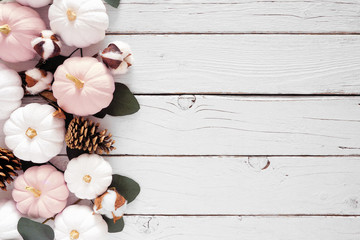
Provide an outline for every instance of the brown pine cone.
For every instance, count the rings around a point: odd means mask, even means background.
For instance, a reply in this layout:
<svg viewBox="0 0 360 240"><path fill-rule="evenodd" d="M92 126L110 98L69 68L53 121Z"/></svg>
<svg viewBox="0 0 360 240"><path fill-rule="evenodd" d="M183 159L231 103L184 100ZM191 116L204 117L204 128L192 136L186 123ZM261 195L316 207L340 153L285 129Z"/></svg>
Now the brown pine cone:
<svg viewBox="0 0 360 240"><path fill-rule="evenodd" d="M20 160L14 156L14 154L10 150L2 148L0 148L0 189L4 190L5 191L7 190L6 185L6 183L9 184L13 181L13 177L18 176L18 174L14 171L20 170L22 169Z"/></svg>
<svg viewBox="0 0 360 240"><path fill-rule="evenodd" d="M105 152L107 155L111 150L117 149L112 145L116 142L111 138L113 134L107 134L107 129L99 132L99 128L100 124L84 118L82 117L75 117L70 123L68 127L65 139L67 146L71 149L76 149L85 151L91 153L101 154Z"/></svg>

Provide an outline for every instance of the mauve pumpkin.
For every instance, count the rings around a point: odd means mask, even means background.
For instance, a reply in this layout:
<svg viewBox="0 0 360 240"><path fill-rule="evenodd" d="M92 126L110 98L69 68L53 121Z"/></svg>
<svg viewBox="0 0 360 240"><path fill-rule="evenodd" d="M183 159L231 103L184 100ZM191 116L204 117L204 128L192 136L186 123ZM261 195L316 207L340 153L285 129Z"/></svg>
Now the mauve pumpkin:
<svg viewBox="0 0 360 240"><path fill-rule="evenodd" d="M60 212L65 208L69 194L69 191L65 183L63 174L50 165L44 165L40 166L35 166L28 169L14 181L14 189L12 193L13 199L17 202L16 207L21 213L33 218L49 218Z"/></svg>
<svg viewBox="0 0 360 240"><path fill-rule="evenodd" d="M60 107L67 112L81 116L93 115L109 105L113 98L113 93L115 90L115 83L113 77L105 65L94 58L90 57L73 57L66 60L62 65L58 67L54 75L54 82L52 86L53 93Z"/></svg>
<svg viewBox="0 0 360 240"><path fill-rule="evenodd" d="M17 62L26 61L32 59L36 54L31 45L31 41L38 36L43 29L45 29L45 24L37 12L30 8L16 3L8 3L4 4L0 4L0 58L5 61L12 62Z"/></svg>

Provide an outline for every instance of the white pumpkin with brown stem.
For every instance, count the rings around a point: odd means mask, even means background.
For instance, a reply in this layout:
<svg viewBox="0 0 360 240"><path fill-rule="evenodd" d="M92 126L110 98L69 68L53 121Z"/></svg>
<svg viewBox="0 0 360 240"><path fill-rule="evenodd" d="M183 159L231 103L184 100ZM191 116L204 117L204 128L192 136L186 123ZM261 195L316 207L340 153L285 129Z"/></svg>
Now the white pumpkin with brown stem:
<svg viewBox="0 0 360 240"><path fill-rule="evenodd" d="M110 164L102 157L98 155L94 154L83 154L76 158L75 158L70 161L64 174L65 180L70 191L74 193L78 198L83 199L93 199L105 192L111 183L112 179L112 168Z"/></svg>
<svg viewBox="0 0 360 240"><path fill-rule="evenodd" d="M9 120L7 120L4 126L5 140L6 145L13 151L15 156L23 160L30 161L37 163L43 163L48 161L53 157L60 153L64 145L65 133L65 120L53 116L55 109L48 105L42 105L37 103L33 103L20 108L19 108L12 113Z"/></svg>
<svg viewBox="0 0 360 240"><path fill-rule="evenodd" d="M105 6L101 0L54 0L54 1L49 10L49 18L52 31L60 36L64 43L69 46L74 46L80 48L87 47L98 42L99 42L105 38L105 31L108 27L109 21Z"/></svg>
<svg viewBox="0 0 360 240"><path fill-rule="evenodd" d="M108 228L106 223L100 215L94 214L91 208L87 206L79 205L73 205L66 208L63 212L56 216L55 221L55 239L60 240L70 240L68 239L79 240L83 239L90 240L101 240L106 239L106 236Z"/></svg>

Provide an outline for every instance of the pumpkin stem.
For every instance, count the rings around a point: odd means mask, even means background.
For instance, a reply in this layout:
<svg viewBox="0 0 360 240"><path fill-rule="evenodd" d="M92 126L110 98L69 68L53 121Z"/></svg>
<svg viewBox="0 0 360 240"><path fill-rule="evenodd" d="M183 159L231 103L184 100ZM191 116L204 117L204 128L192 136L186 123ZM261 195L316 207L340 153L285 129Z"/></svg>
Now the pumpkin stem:
<svg viewBox="0 0 360 240"><path fill-rule="evenodd" d="M24 188L28 191L32 192L33 193L35 197L40 197L41 195L41 191L37 189L36 189L33 187L26 186L28 187Z"/></svg>
<svg viewBox="0 0 360 240"><path fill-rule="evenodd" d="M76 88L79 89L83 88L84 84L84 81L81 80L70 74L66 74L66 77L70 80L75 83Z"/></svg>
<svg viewBox="0 0 360 240"><path fill-rule="evenodd" d="M78 239L80 234L79 233L77 230L72 230L70 233L70 239L72 240L74 240Z"/></svg>
<svg viewBox="0 0 360 240"><path fill-rule="evenodd" d="M68 9L67 12L67 16L69 21L75 21L77 17L76 13L74 13L76 12L70 9Z"/></svg>
<svg viewBox="0 0 360 240"><path fill-rule="evenodd" d="M33 139L36 135L37 137L37 133L36 130L30 127L26 130L25 135L31 139Z"/></svg>
<svg viewBox="0 0 360 240"><path fill-rule="evenodd" d="M11 29L9 25L7 24L3 24L5 25L0 26L0 32L7 35L11 32Z"/></svg>
<svg viewBox="0 0 360 240"><path fill-rule="evenodd" d="M83 181L87 183L90 183L92 179L93 178L89 175L85 175L83 178Z"/></svg>

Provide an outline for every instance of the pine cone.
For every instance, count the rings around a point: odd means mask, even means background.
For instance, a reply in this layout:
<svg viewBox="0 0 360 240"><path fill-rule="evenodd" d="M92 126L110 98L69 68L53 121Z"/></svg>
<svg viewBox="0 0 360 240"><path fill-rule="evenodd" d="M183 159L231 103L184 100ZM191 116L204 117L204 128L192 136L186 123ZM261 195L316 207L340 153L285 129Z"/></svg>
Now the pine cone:
<svg viewBox="0 0 360 240"><path fill-rule="evenodd" d="M15 157L12 151L2 148L0 148L0 189L4 190L5 191L7 190L5 182L6 183L10 184L13 180L12 176L13 177L19 175L14 171L19 170L21 170L21 163L19 159Z"/></svg>
<svg viewBox="0 0 360 240"><path fill-rule="evenodd" d="M111 138L113 134L107 134L107 129L99 132L98 129L100 124L84 118L75 117L70 123L68 127L65 139L67 146L71 149L76 149L85 151L90 153L94 153L101 154L104 152L108 154L111 150L117 149L112 145L116 142Z"/></svg>

